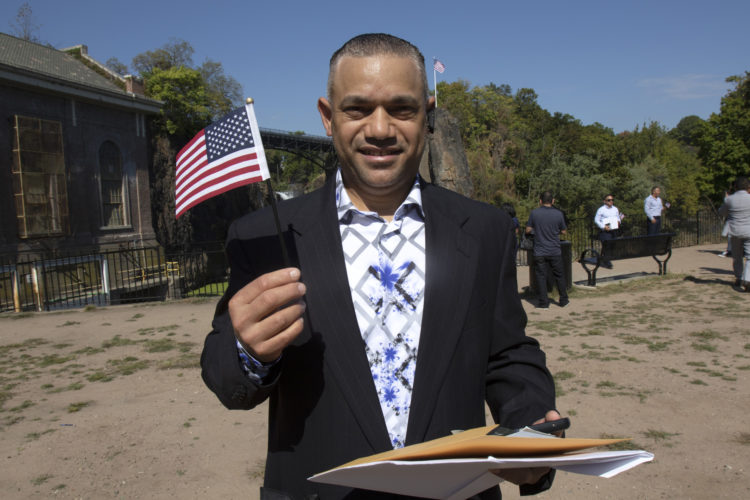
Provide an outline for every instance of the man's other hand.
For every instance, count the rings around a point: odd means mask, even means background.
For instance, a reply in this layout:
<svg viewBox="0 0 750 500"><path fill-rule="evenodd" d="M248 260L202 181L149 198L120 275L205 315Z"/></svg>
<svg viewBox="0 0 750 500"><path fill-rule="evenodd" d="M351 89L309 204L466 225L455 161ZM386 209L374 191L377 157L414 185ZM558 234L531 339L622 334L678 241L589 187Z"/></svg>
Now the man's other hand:
<svg viewBox="0 0 750 500"><path fill-rule="evenodd" d="M301 333L303 326L303 315L306 306L302 299L306 291L305 285L300 280L301 272L295 268L287 268L262 275L243 287L230 299L228 308L235 335L247 350L259 361L268 363L278 359L284 349Z"/></svg>
<svg viewBox="0 0 750 500"><path fill-rule="evenodd" d="M517 485L530 484L535 484L546 474L551 470L549 468L541 467L535 468L503 469L492 470L492 472L506 481L510 482ZM557 411L551 410L546 413L544 418L536 420L533 424L537 424L557 420L563 417ZM554 434L559 437L563 437L565 431L560 431Z"/></svg>

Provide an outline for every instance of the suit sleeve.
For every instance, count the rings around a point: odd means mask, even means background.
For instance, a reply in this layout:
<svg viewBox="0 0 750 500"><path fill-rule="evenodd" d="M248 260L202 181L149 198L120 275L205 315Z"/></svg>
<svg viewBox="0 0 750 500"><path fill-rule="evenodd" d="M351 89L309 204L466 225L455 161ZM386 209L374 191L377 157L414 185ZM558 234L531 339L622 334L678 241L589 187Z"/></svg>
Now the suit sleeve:
<svg viewBox="0 0 750 500"><path fill-rule="evenodd" d="M500 262L500 269L495 303L494 326L490 356L488 362L486 382L486 398L495 422L507 427L515 428L530 424L536 420L544 417L547 411L555 408L555 392L553 379L546 365L546 358L537 341L525 335L526 316L517 291L517 272L515 264L511 257L510 244L506 241ZM521 485L518 490L522 496L537 494L550 488L556 474L553 468L535 484Z"/></svg>
<svg viewBox="0 0 750 500"><path fill-rule="evenodd" d="M517 289L516 267L513 261L512 241L508 237L502 245L503 250L500 259L494 308L493 331L491 337L491 345L486 376L486 398L495 422L510 427L518 427L529 424L545 415L547 411L555 408L554 382L546 366L546 358L537 341L525 335L526 318Z"/></svg>
<svg viewBox="0 0 750 500"><path fill-rule="evenodd" d="M278 378L283 360L274 368L274 372L268 377L269 383L259 384L250 379L243 370L236 345L236 341L228 310L228 302L237 291L254 278L254 272L242 250L235 223L230 227L226 252L231 269L228 289L218 303L212 325L212 330L206 338L201 358L202 376L205 383L228 409L251 409L264 401L272 391Z"/></svg>

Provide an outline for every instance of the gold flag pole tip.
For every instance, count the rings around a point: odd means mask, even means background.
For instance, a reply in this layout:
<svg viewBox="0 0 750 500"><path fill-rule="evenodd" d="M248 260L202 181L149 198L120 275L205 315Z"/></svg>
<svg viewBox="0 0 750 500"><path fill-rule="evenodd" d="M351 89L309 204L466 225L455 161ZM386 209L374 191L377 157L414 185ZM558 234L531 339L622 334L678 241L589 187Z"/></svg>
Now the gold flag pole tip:
<svg viewBox="0 0 750 500"><path fill-rule="evenodd" d="M247 98L246 99L246 104L253 104L254 102L253 98L249 97Z"/></svg>

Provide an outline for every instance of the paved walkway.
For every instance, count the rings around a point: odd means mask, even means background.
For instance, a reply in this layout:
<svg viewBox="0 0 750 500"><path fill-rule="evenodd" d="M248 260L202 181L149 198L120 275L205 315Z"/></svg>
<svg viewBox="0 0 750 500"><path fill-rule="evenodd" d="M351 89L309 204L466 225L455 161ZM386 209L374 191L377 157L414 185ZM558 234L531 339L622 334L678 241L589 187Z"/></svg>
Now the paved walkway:
<svg viewBox="0 0 750 500"><path fill-rule="evenodd" d="M732 271L732 259L718 257L719 253L726 250L726 242L720 244L716 244L686 247L673 249L672 255L667 264L667 273L688 274L701 279L725 282L729 285L735 280ZM597 270L597 286L604 286L624 280L642 276L653 276L658 275L658 265L651 256L642 258L613 261L613 269L608 269L601 267ZM575 286L586 285L587 274L579 262L572 261L572 278ZM520 292L529 285L529 266L519 266L517 276Z"/></svg>

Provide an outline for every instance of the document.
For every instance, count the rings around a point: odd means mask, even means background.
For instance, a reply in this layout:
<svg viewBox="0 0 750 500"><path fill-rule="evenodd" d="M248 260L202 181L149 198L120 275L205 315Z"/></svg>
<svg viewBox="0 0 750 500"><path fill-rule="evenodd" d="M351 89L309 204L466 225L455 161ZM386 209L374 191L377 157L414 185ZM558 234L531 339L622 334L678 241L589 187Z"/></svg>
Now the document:
<svg viewBox="0 0 750 500"><path fill-rule="evenodd" d="M653 454L642 450L584 452L579 450L623 441L619 439L593 439L561 438L526 430L506 436L490 436L486 434L496 426L488 426L360 459L311 477L310 481L428 498L457 500L464 499L500 483L502 479L491 471L502 469L537 467L549 467L564 471L608 478L653 459Z"/></svg>

